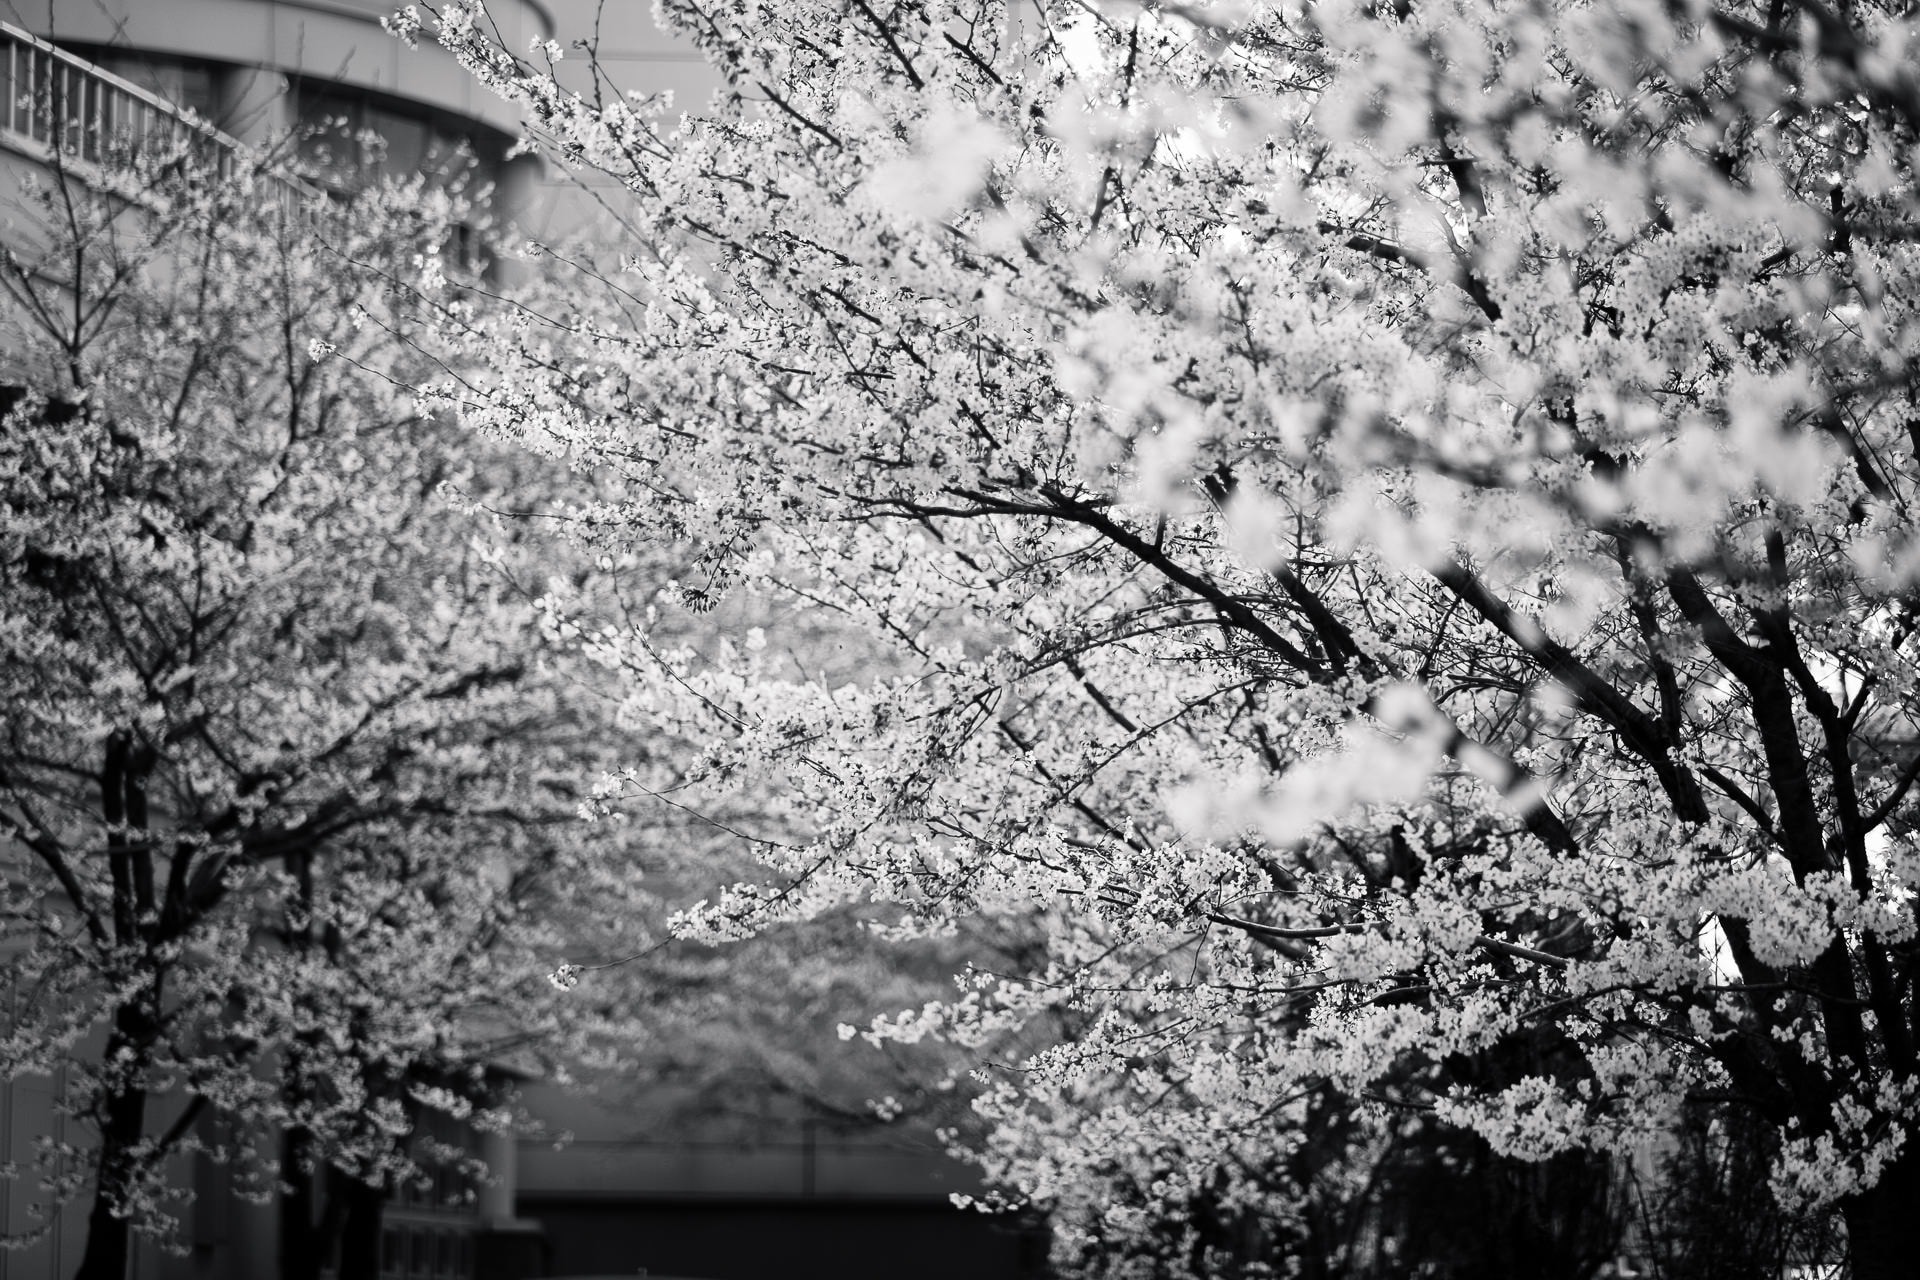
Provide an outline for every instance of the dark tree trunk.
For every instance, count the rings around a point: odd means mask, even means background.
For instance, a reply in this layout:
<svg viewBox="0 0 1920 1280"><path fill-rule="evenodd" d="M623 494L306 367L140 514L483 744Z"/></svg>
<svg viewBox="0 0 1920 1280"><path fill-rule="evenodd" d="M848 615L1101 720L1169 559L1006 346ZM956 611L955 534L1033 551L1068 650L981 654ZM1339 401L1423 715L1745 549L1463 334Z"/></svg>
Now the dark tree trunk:
<svg viewBox="0 0 1920 1280"><path fill-rule="evenodd" d="M131 1243L130 1220L125 1211L138 1177L138 1160L134 1152L143 1137L147 1094L137 1081L146 1055L145 1011L131 1005L118 1009L103 1061L109 1064L120 1063L123 1053L132 1055L123 1068L109 1067L113 1071L125 1070L125 1076L116 1075L103 1107L98 1179L94 1201L89 1215L83 1256L73 1280L124 1280L129 1266Z"/></svg>
<svg viewBox="0 0 1920 1280"><path fill-rule="evenodd" d="M282 1196L280 1241L280 1280L316 1280L332 1256L339 1234L343 1207L338 1187L329 1189L321 1209L320 1170L311 1160L311 1135L301 1128L288 1131L283 1144L281 1179L288 1189Z"/></svg>
<svg viewBox="0 0 1920 1280"><path fill-rule="evenodd" d="M343 1277L372 1277L381 1274L380 1254L382 1217L386 1193L384 1187L371 1185L360 1179L345 1175L336 1175L335 1195L344 1206L339 1273Z"/></svg>
<svg viewBox="0 0 1920 1280"><path fill-rule="evenodd" d="M282 1147L282 1181L289 1189L283 1197L280 1255L280 1280L317 1280L323 1268L329 1264L340 1238L346 1206L344 1188L338 1173L316 1159L315 1134L297 1123L288 1129ZM312 950L315 891L312 850L302 849L288 855L287 866L297 882L298 924L289 930L289 945L302 955ZM283 1072L285 1096L293 1114L299 1116L314 1096L308 1072L318 1033L302 1033L288 1046ZM351 1276L359 1273L348 1269L340 1274Z"/></svg>
<svg viewBox="0 0 1920 1280"><path fill-rule="evenodd" d="M1920 1151L1915 1148L1920 1135L1910 1134L1899 1158L1885 1169L1879 1182L1872 1190L1850 1199L1842 1205L1848 1233L1848 1248L1853 1280L1912 1280L1920 1266Z"/></svg>

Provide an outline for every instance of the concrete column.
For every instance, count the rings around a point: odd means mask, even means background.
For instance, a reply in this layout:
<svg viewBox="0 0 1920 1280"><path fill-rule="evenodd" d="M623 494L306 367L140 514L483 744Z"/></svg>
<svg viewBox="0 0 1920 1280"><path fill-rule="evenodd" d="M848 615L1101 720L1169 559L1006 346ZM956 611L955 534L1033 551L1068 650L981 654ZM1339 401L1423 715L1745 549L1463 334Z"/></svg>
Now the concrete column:
<svg viewBox="0 0 1920 1280"><path fill-rule="evenodd" d="M526 154L503 163L495 176L491 210L500 233L520 240L528 234L529 216L535 212L533 207L539 195L543 164L538 156Z"/></svg>
<svg viewBox="0 0 1920 1280"><path fill-rule="evenodd" d="M268 67L236 66L227 67L218 77L218 117L214 122L221 130L254 147L267 147L283 139L296 122L289 77Z"/></svg>
<svg viewBox="0 0 1920 1280"><path fill-rule="evenodd" d="M480 1157L488 1167L489 1179L478 1192L478 1208L482 1221L488 1224L504 1224L514 1218L517 1187L517 1144L512 1132L488 1131L480 1135Z"/></svg>

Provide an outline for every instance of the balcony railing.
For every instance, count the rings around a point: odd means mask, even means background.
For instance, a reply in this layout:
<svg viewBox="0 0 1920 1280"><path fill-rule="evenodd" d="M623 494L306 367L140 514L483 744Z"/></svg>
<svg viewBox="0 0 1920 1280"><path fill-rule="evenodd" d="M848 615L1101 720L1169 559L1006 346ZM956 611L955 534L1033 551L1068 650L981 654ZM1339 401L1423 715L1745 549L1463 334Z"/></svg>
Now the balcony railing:
<svg viewBox="0 0 1920 1280"><path fill-rule="evenodd" d="M0 24L0 139L22 151L85 170L98 170L135 160L196 162L225 182L251 162L246 146L185 110L148 91L8 23ZM263 173L271 201L289 216L306 219L325 206L325 190L286 172Z"/></svg>

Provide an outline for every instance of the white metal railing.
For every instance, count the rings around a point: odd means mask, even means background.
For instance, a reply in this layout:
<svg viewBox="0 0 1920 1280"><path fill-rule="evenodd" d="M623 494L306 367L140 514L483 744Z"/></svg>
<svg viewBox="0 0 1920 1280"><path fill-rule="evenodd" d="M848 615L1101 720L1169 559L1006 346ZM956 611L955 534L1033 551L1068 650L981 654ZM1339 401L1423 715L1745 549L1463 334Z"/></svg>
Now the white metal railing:
<svg viewBox="0 0 1920 1280"><path fill-rule="evenodd" d="M247 160L243 144L171 102L8 23L0 22L0 134L22 149L89 166L105 166L138 158L197 161L208 166L220 181L230 179ZM274 203L287 215L305 218L326 202L324 189L283 171L264 174Z"/></svg>

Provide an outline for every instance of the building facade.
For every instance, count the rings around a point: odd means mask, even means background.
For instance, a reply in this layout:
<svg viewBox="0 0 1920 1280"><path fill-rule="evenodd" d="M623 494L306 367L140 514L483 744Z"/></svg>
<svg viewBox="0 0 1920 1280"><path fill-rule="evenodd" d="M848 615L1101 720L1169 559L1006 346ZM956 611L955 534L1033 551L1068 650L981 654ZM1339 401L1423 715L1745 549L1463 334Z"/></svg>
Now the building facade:
<svg viewBox="0 0 1920 1280"><path fill-rule="evenodd" d="M261 144L286 137L298 128L324 128L330 133L370 131L386 139L386 164L405 173L448 163L461 143L472 149L482 179L495 187L501 212L510 217L528 205L539 182L540 164L532 157L508 163L504 155L519 131L513 107L483 90L443 51L425 42L413 51L385 34L378 21L395 7L386 0L56 0L50 5L11 0L10 22L246 143ZM536 0L492 0L488 8L512 48L554 36L554 20ZM353 147L339 146L329 156L319 142L303 157L346 182L361 176L362 158Z"/></svg>

